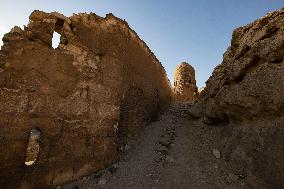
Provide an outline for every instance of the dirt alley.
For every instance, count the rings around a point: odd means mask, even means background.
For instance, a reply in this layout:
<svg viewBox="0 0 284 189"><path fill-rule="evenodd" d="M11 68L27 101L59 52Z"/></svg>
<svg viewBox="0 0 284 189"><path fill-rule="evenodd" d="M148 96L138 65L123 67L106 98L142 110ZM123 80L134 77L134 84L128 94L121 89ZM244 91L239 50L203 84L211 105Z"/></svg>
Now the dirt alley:
<svg viewBox="0 0 284 189"><path fill-rule="evenodd" d="M100 172L83 178L77 181L72 182L56 188L69 189L95 189L99 188L106 189L139 189L180 188L209 189L227 188L229 189L252 188L246 179L237 176L229 167L216 146L221 141L221 127L212 127L204 125L201 120L190 119L186 111L188 108L188 104L177 104L171 108L155 122L148 126L140 135L137 140L124 148L122 154L117 162L105 170Z"/></svg>

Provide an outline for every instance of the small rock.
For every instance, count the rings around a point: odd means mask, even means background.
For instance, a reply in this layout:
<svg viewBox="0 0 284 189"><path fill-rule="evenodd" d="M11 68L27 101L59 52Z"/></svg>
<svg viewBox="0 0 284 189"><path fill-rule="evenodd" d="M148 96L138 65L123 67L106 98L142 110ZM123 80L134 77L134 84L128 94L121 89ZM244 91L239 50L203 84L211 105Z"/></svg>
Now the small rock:
<svg viewBox="0 0 284 189"><path fill-rule="evenodd" d="M113 164L109 169L109 172L112 173L116 172L118 168L117 164Z"/></svg>
<svg viewBox="0 0 284 189"><path fill-rule="evenodd" d="M217 166L216 164L212 166L216 169L220 168L218 166L218 165Z"/></svg>
<svg viewBox="0 0 284 189"><path fill-rule="evenodd" d="M238 180L238 177L234 174L230 173L226 178L226 182L230 184Z"/></svg>
<svg viewBox="0 0 284 189"><path fill-rule="evenodd" d="M168 146L170 143L170 141L165 138L161 138L159 141L160 144L164 146Z"/></svg>
<svg viewBox="0 0 284 189"><path fill-rule="evenodd" d="M159 146L158 152L162 153L163 154L167 154L168 153L168 149L166 147L162 146L160 148Z"/></svg>
<svg viewBox="0 0 284 189"><path fill-rule="evenodd" d="M127 150L125 151L130 150L130 145L126 144L124 148L124 150Z"/></svg>
<svg viewBox="0 0 284 189"><path fill-rule="evenodd" d="M174 158L170 156L167 156L165 160L165 161L169 163L173 163L174 162Z"/></svg>
<svg viewBox="0 0 284 189"><path fill-rule="evenodd" d="M228 177L229 179L233 181L237 181L239 179L238 176L237 176L234 174L230 173Z"/></svg>
<svg viewBox="0 0 284 189"><path fill-rule="evenodd" d="M99 184L101 186L106 184L107 180L103 178L104 179L102 179L98 182L98 186Z"/></svg>
<svg viewBox="0 0 284 189"><path fill-rule="evenodd" d="M205 123L207 125L212 125L213 124L212 120L205 116L203 118L203 123Z"/></svg>
<svg viewBox="0 0 284 189"><path fill-rule="evenodd" d="M220 159L221 158L221 154L219 150L217 149L212 149L212 154L216 157L214 158Z"/></svg>
<svg viewBox="0 0 284 189"><path fill-rule="evenodd" d="M245 179L247 176L246 171L243 169L241 169L239 170L234 174L240 179Z"/></svg>
<svg viewBox="0 0 284 189"><path fill-rule="evenodd" d="M100 178L102 175L102 173L100 172L95 174L92 176L95 178Z"/></svg>

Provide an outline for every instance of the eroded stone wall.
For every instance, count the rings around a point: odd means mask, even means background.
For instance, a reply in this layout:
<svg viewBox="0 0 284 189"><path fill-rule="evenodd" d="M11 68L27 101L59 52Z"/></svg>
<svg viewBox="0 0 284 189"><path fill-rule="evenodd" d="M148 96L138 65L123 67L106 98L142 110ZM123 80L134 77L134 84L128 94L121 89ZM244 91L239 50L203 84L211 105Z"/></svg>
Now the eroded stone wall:
<svg viewBox="0 0 284 189"><path fill-rule="evenodd" d="M208 81L205 89L201 94L201 99L190 109L192 117L200 117L209 125L224 126L223 133L223 144L220 144L220 148L226 160L232 163L234 169L251 178L256 181L260 181L265 188L284 188L284 163L283 159L284 155L284 77L284 9L268 14L262 18L246 26L236 29L233 33L231 45L225 53L223 61L220 65L216 67Z"/></svg>
<svg viewBox="0 0 284 189"><path fill-rule="evenodd" d="M66 17L56 12L46 13L39 11L34 11L30 16L30 22L23 30L17 26L4 36L0 54L0 185L5 188L51 188L64 182L76 179L82 176L106 167L116 159L118 144L127 142L127 138L139 131L146 124L153 119L171 103L172 95L171 87L163 67L146 45L126 23L110 14L103 18L93 14L76 14L70 17ZM40 130L39 151L34 164L29 165L25 164L32 129ZM52 39L54 31L61 35L59 47L55 49L52 48Z"/></svg>

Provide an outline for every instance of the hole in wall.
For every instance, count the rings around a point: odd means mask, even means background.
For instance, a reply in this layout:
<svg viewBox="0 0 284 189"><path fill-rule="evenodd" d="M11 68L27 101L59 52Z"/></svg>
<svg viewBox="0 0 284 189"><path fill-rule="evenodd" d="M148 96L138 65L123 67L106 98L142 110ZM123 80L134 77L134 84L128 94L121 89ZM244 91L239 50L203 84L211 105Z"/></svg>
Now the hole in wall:
<svg viewBox="0 0 284 189"><path fill-rule="evenodd" d="M59 33L55 32L53 34L52 42L52 46L54 49L58 48L60 41L60 39L61 35Z"/></svg>
<svg viewBox="0 0 284 189"><path fill-rule="evenodd" d="M26 156L25 165L29 166L34 165L38 156L40 149L40 143L41 133L40 129L36 128L32 128L34 129L31 129L29 139L28 146L26 150Z"/></svg>
<svg viewBox="0 0 284 189"><path fill-rule="evenodd" d="M96 61L101 61L102 57L102 54L96 54L95 59L96 57Z"/></svg>

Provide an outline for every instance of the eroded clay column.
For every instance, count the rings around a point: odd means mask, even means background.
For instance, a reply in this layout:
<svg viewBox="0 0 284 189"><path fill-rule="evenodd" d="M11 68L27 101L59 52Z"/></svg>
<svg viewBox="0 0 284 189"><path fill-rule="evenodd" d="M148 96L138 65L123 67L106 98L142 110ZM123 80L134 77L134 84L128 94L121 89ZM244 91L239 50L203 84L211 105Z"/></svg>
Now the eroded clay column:
<svg viewBox="0 0 284 189"><path fill-rule="evenodd" d="M193 67L187 63L186 62L182 62L176 69L174 73L174 90L175 96L177 101L192 102L196 100L198 96L198 89L196 85L195 75L195 71Z"/></svg>

